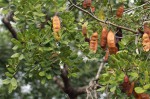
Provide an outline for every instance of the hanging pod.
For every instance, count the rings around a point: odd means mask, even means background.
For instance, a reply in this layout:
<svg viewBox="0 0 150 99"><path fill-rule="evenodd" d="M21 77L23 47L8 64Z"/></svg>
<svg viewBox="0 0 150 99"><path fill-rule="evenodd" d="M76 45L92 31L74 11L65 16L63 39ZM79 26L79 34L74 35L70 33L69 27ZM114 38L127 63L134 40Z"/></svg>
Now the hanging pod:
<svg viewBox="0 0 150 99"><path fill-rule="evenodd" d="M60 26L60 20L58 16L56 15L55 15L52 20L53 26L53 31L55 32L59 32L61 27Z"/></svg>
<svg viewBox="0 0 150 99"><path fill-rule="evenodd" d="M92 34L90 41L90 50L91 50L95 53L96 53L98 45L98 33L96 32Z"/></svg>
<svg viewBox="0 0 150 99"><path fill-rule="evenodd" d="M150 39L148 34L146 33L144 33L142 37L142 40L143 50L147 52L148 51L150 50Z"/></svg>
<svg viewBox="0 0 150 99"><path fill-rule="evenodd" d="M111 30L108 32L107 39L107 43L110 55L111 54L116 54L118 50L118 48L116 46L115 36L113 32Z"/></svg>
<svg viewBox="0 0 150 99"><path fill-rule="evenodd" d="M117 9L116 16L119 18L121 18L123 14L124 10L124 5L122 5Z"/></svg>
<svg viewBox="0 0 150 99"><path fill-rule="evenodd" d="M107 43L107 39L108 31L106 27L103 27L100 39L100 45L103 50L107 49L106 48Z"/></svg>

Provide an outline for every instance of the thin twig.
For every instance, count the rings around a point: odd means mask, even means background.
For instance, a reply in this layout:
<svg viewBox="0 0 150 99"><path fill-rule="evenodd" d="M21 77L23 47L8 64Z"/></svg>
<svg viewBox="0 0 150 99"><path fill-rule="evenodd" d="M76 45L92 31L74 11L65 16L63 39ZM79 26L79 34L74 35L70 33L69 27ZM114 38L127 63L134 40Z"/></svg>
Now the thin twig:
<svg viewBox="0 0 150 99"><path fill-rule="evenodd" d="M135 7L131 9L130 7L129 10L124 11L124 13L127 13L134 10L144 6L148 4L150 4L149 0L148 2L145 3L139 6Z"/></svg>
<svg viewBox="0 0 150 99"><path fill-rule="evenodd" d="M135 33L137 33L137 31L131 29L126 27L115 24L108 21L103 21L98 18L91 13L86 10L85 10L80 7L76 5L70 0L68 0L74 7L84 12L85 13L86 13L96 20L102 23L108 24L122 29Z"/></svg>
<svg viewBox="0 0 150 99"><path fill-rule="evenodd" d="M105 63L102 61L100 64L97 74L95 78L95 80L98 80L102 69Z"/></svg>

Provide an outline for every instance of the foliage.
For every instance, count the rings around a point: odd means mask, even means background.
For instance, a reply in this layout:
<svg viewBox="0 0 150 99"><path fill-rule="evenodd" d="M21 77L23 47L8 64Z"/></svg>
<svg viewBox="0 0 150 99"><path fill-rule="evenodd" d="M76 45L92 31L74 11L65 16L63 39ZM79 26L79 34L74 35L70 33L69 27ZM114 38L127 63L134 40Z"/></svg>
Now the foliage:
<svg viewBox="0 0 150 99"><path fill-rule="evenodd" d="M8 71L5 72L6 78L3 83L9 86L9 91L10 93L17 88L19 84L19 80L17 80L18 70L25 74L24 76L30 79L35 79L40 81L43 85L50 82L54 76L60 75L60 67L64 64L69 65L69 78L75 79L77 78L84 82L82 82L78 85L82 85L88 82L89 77L93 77L95 75L101 59L102 59L105 53L98 45L98 50L95 55L92 51L89 50L89 44L83 40L84 38L81 32L82 24L87 23L88 38L89 36L89 39L93 32L98 32L99 36L101 33L103 24L100 23L89 15L78 10L73 6L66 0L14 0L9 2L10 9L4 9L4 11L14 10L14 19L16 23L15 28L17 28L18 34L17 33L18 39L12 38L14 54L10 58L6 67ZM140 35L138 39L138 44L135 44L135 35L128 31L123 30L123 39L119 42L120 50L116 55L111 55L106 66L105 66L99 79L99 83L103 86L97 91L106 91L111 92L119 97L122 97L122 94L119 88L119 84L123 82L125 74L129 75L130 81L135 81L136 83L135 91L139 93L149 93L150 87L150 83L149 52L144 52L142 48ZM126 10L130 9L131 5L136 7L142 4L141 0L134 0L134 4L131 3L130 0L97 0L92 2L92 4L96 9L94 13L91 13L103 21L107 20L118 25L127 27L131 29L136 30L141 26L142 28L143 20L148 18L146 17L150 11L149 10L149 5L147 9L140 7L128 13L127 12L123 14L122 18L116 18L116 11L119 6L123 3ZM61 30L59 33L61 38L59 41L55 40L53 33L52 26L52 18L56 13L61 20ZM107 26L109 30L116 32L116 27L112 26L109 23ZM82 8L82 0L75 0L77 5ZM78 51L82 51L82 55L77 55ZM85 63L83 60L85 57L89 59ZM91 14L90 7L84 10L88 10ZM44 24L44 28L40 28L42 24ZM139 53L136 52L138 48ZM45 20L47 22L45 25ZM100 35L99 38L100 41Z"/></svg>

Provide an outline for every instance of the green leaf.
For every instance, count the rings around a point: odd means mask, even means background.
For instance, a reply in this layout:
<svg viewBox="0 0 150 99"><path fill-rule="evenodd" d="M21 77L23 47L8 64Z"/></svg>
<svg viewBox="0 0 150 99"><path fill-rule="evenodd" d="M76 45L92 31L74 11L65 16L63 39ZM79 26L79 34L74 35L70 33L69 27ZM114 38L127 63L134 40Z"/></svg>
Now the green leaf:
<svg viewBox="0 0 150 99"><path fill-rule="evenodd" d="M96 91L100 91L103 92L105 89L105 87L102 87L100 88Z"/></svg>
<svg viewBox="0 0 150 99"><path fill-rule="evenodd" d="M46 78L48 79L52 79L52 76L50 74L46 74Z"/></svg>
<svg viewBox="0 0 150 99"><path fill-rule="evenodd" d="M147 84L142 87L146 90L150 88L150 84Z"/></svg>
<svg viewBox="0 0 150 99"><path fill-rule="evenodd" d="M47 79L42 79L41 83L44 84L45 84L46 80Z"/></svg>
<svg viewBox="0 0 150 99"><path fill-rule="evenodd" d="M21 54L19 58L19 60L21 60L25 58L23 54Z"/></svg>
<svg viewBox="0 0 150 99"><path fill-rule="evenodd" d="M17 80L14 78L12 78L11 81L12 86L15 86L13 87L17 86Z"/></svg>
<svg viewBox="0 0 150 99"><path fill-rule="evenodd" d="M19 57L20 54L18 53L16 53L12 55L11 58L15 58Z"/></svg>
<svg viewBox="0 0 150 99"><path fill-rule="evenodd" d="M13 78L13 74L11 74L8 72L5 73L6 76L11 78L12 76Z"/></svg>
<svg viewBox="0 0 150 99"><path fill-rule="evenodd" d="M41 71L43 72L39 72L40 77L41 76L45 76L45 71Z"/></svg>
<svg viewBox="0 0 150 99"><path fill-rule="evenodd" d="M4 81L3 79L3 84L9 84L10 83L10 79L5 79Z"/></svg>
<svg viewBox="0 0 150 99"><path fill-rule="evenodd" d="M12 68L7 68L7 69L10 73L14 73L16 71Z"/></svg>
<svg viewBox="0 0 150 99"><path fill-rule="evenodd" d="M11 49L16 50L18 49L18 46L16 45Z"/></svg>
<svg viewBox="0 0 150 99"><path fill-rule="evenodd" d="M145 90L141 87L135 87L135 92L138 93L143 93L147 90Z"/></svg>
<svg viewBox="0 0 150 99"><path fill-rule="evenodd" d="M113 92L116 90L116 86L115 86L111 88L110 91Z"/></svg>
<svg viewBox="0 0 150 99"><path fill-rule="evenodd" d="M29 73L29 78L33 77L33 74L31 73Z"/></svg>
<svg viewBox="0 0 150 99"><path fill-rule="evenodd" d="M10 83L8 89L9 91L7 92L11 93L13 89L12 83L11 85Z"/></svg>
<svg viewBox="0 0 150 99"><path fill-rule="evenodd" d="M139 76L138 73L134 72L132 72L128 75L131 75L132 79L132 80L136 80Z"/></svg>
<svg viewBox="0 0 150 99"><path fill-rule="evenodd" d="M33 12L33 14L40 17L45 16L45 14L36 12Z"/></svg>

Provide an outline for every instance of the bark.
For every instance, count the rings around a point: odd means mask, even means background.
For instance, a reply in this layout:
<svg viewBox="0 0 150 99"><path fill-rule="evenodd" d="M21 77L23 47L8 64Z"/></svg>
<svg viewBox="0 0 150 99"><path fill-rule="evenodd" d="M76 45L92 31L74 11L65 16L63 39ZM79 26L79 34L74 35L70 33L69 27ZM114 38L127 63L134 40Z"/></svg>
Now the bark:
<svg viewBox="0 0 150 99"><path fill-rule="evenodd" d="M13 38L17 39L17 33L13 27L12 26L10 22L11 21L15 22L14 21L13 19L14 13L15 12L10 11L12 12L10 12L6 15L7 16L3 18L2 21L5 26L10 32L11 33Z"/></svg>
<svg viewBox="0 0 150 99"><path fill-rule="evenodd" d="M70 81L68 77L68 67L65 65L63 69L61 69L61 73L60 78L61 76L62 80L57 77L54 77L53 79L60 88L67 94L68 94L69 98L72 99L77 99L77 96L83 94L87 93L86 92L86 90L87 86L86 86L75 88L70 84Z"/></svg>

